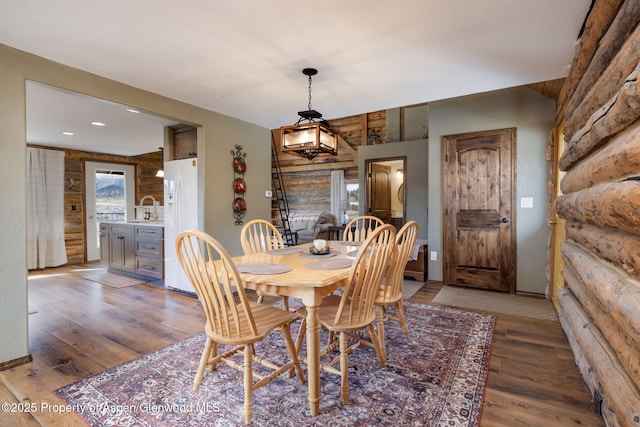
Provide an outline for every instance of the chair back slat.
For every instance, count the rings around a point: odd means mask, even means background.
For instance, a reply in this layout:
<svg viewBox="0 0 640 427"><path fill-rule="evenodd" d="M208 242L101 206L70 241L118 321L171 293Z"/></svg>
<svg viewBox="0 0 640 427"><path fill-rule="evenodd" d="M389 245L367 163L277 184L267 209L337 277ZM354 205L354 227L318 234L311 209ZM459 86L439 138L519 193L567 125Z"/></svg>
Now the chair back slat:
<svg viewBox="0 0 640 427"><path fill-rule="evenodd" d="M180 233L176 239L176 251L180 264L193 286L204 309L208 326L214 335L222 341L243 339L258 335L257 330L247 297L241 282L240 274L227 251L217 240L203 232L195 230L188 230Z"/></svg>
<svg viewBox="0 0 640 427"><path fill-rule="evenodd" d="M241 231L241 244L245 255L259 253L263 253L271 250L286 247L281 234L273 224L265 220L258 219L250 221L244 225Z"/></svg>
<svg viewBox="0 0 640 427"><path fill-rule="evenodd" d="M394 226L384 223L373 230L361 246L352 265L347 283L342 295L335 319L337 324L347 310L349 326L365 325L371 322L375 315L373 308L376 295L390 259L394 250L396 233Z"/></svg>
<svg viewBox="0 0 640 427"><path fill-rule="evenodd" d="M380 218L373 216L364 215L366 216L360 216L353 219L346 225L343 235L343 241L362 242L378 227L385 224Z"/></svg>
<svg viewBox="0 0 640 427"><path fill-rule="evenodd" d="M383 294L387 300L395 300L402 296L403 287L404 271L417 238L419 227L417 221L409 221L399 230L396 236L396 249L393 257L385 276L383 283Z"/></svg>

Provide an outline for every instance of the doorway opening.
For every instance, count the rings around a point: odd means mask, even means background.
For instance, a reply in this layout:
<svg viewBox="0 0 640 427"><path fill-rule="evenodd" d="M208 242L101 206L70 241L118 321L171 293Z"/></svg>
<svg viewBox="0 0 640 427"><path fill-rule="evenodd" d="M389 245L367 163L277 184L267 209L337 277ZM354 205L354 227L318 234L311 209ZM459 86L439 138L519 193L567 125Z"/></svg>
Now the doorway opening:
<svg viewBox="0 0 640 427"><path fill-rule="evenodd" d="M393 158L371 159L365 161L365 168L367 172L366 187L366 214L378 217L386 223L392 224L398 229L402 227L406 221L406 206L405 202L406 184L406 157L395 157Z"/></svg>
<svg viewBox="0 0 640 427"><path fill-rule="evenodd" d="M88 262L100 260L100 237L99 222L109 220L125 220L133 217L135 201L135 167L132 165L112 163L103 163L86 161L85 168L86 195L85 200L85 218L87 242L86 249Z"/></svg>

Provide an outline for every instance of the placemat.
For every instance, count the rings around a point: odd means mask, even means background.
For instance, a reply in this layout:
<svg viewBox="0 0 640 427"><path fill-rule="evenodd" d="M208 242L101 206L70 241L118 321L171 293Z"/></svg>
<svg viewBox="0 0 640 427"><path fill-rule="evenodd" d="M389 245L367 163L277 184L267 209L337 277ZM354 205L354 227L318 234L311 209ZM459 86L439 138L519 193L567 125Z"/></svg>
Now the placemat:
<svg viewBox="0 0 640 427"><path fill-rule="evenodd" d="M359 251L360 250L352 250L347 253L347 256L354 257L356 256ZM370 253L371 249L367 249L366 252L368 254Z"/></svg>
<svg viewBox="0 0 640 427"><path fill-rule="evenodd" d="M331 250L329 253L321 255L316 255L309 252L301 253L300 256L302 258L309 258L316 259L327 258L335 256L341 254L341 252L339 251Z"/></svg>
<svg viewBox="0 0 640 427"><path fill-rule="evenodd" d="M353 261L349 259L341 258L335 258L333 259L323 259L310 263L304 265L304 267L311 269L320 270L326 270L339 269L351 267Z"/></svg>
<svg viewBox="0 0 640 427"><path fill-rule="evenodd" d="M259 274L278 274L287 272L291 270L292 268L286 265L269 263L239 263L235 265L240 273Z"/></svg>
<svg viewBox="0 0 640 427"><path fill-rule="evenodd" d="M348 246L358 246L362 245L363 242L357 241L337 241L338 244Z"/></svg>
<svg viewBox="0 0 640 427"><path fill-rule="evenodd" d="M272 250L266 252L266 254L271 255L286 255L291 254L300 253L304 251L302 248L296 247L283 247L285 248L281 248Z"/></svg>

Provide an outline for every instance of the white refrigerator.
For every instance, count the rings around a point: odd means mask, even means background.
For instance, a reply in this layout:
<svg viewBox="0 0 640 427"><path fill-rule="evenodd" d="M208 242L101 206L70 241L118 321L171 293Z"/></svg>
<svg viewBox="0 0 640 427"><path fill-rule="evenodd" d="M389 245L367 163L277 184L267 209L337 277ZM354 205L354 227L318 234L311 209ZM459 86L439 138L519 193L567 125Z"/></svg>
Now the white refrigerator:
<svg viewBox="0 0 640 427"><path fill-rule="evenodd" d="M195 290L184 273L176 256L175 243L176 237L181 231L189 229L200 229L198 199L198 167L196 158L190 158L164 162L164 200L165 206L164 210L165 220L164 252L165 256L165 287L177 290L195 294Z"/></svg>

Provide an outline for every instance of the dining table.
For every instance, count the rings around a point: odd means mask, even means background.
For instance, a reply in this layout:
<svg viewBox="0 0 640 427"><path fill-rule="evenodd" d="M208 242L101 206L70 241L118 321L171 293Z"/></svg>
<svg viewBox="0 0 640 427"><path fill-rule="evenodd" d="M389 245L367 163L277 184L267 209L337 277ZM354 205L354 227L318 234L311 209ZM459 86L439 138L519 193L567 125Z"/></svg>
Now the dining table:
<svg viewBox="0 0 640 427"><path fill-rule="evenodd" d="M310 412L313 417L319 415L320 389L320 327L318 315L318 309L324 297L344 287L348 279L351 265L359 248L360 242L327 241L330 252L319 255L312 254L308 243L278 249L262 253L237 256L232 258L240 273L244 288L259 291L263 291L283 296L299 298L306 307L306 353L308 396Z"/></svg>

